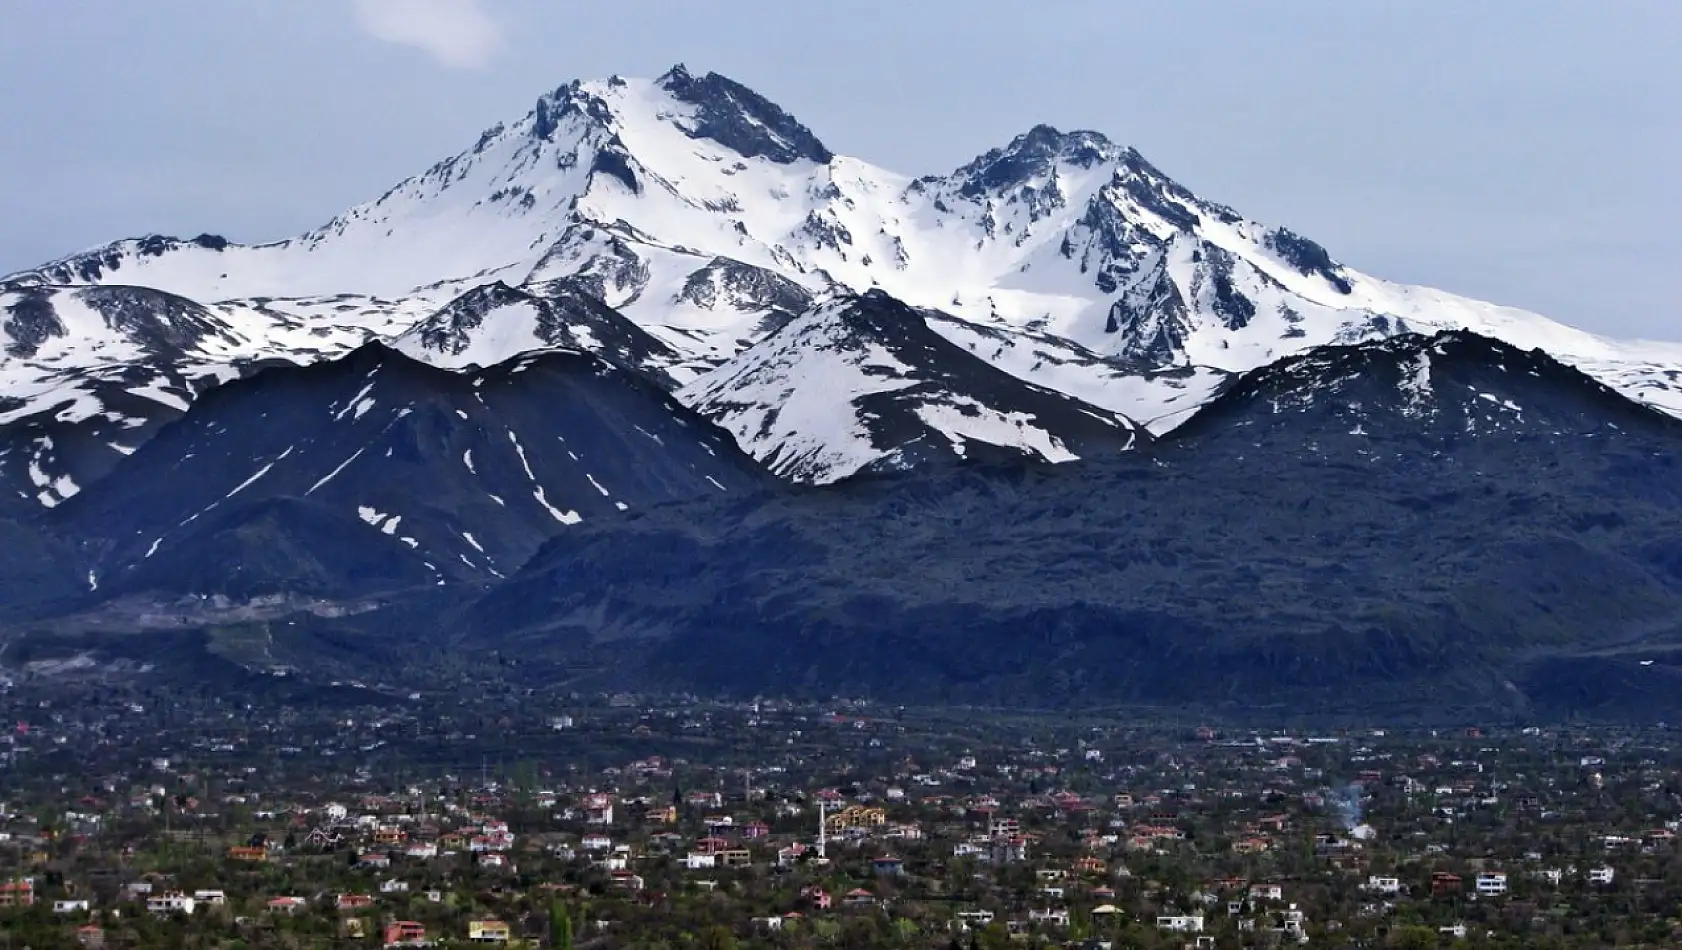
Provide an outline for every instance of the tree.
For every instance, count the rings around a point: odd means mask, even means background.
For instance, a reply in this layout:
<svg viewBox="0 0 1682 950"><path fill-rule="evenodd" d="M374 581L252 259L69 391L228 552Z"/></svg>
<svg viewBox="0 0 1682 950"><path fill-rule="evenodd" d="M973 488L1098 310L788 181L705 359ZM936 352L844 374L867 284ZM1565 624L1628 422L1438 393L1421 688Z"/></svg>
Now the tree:
<svg viewBox="0 0 1682 950"><path fill-rule="evenodd" d="M735 937L728 927L717 925L710 928L702 934L701 947L705 950L735 950Z"/></svg>
<svg viewBox="0 0 1682 950"><path fill-rule="evenodd" d="M573 933L571 919L566 910L558 901L551 905L549 914L550 918L550 945L557 950L572 950L573 942Z"/></svg>
<svg viewBox="0 0 1682 950"><path fill-rule="evenodd" d="M1438 935L1430 927L1420 926L1397 927L1390 934L1385 945L1406 950L1430 950L1438 945Z"/></svg>

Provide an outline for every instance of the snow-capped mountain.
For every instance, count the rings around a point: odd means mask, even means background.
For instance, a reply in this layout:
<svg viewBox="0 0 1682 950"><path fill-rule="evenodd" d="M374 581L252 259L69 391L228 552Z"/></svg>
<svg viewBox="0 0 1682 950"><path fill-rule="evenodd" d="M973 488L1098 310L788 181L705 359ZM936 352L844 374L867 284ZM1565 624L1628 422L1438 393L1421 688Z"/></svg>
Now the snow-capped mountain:
<svg viewBox="0 0 1682 950"><path fill-rule="evenodd" d="M140 286L199 307L209 342L169 353L99 350L113 331L69 334L50 373L32 355L8 354L4 378L14 420L74 400L82 417L129 415L78 381L102 364L140 365L126 377L170 380L170 399L181 403L200 391L190 380L233 376L240 361L316 362L376 338L446 370L482 367L532 349L575 348L662 378L790 477L824 480L884 459L898 440L860 442L860 385L884 383L865 352L834 346L832 302L875 291L907 304L919 323L907 333L936 335L953 346L916 345L895 356L902 378L922 380L920 423L953 451L1003 438L1009 451L1051 458L1079 455L1051 421L978 428L976 419L1018 419L1021 407L988 402L1008 388L941 389L970 372L949 362L967 353L1026 384L1070 395L1122 429L1173 430L1238 374L1314 347L1460 328L1552 354L1637 400L1682 413L1682 345L1611 342L1529 313L1378 279L1348 268L1307 237L1250 220L1179 185L1135 151L1094 132L1037 127L949 173L912 178L831 151L810 130L762 96L716 73L698 77L679 66L659 78L574 81L542 95L523 117L488 128L473 146L302 236L266 245L239 245L214 236L125 240L6 278L9 294L74 298L85 286ZM16 447L40 469L11 479L45 505L64 498L77 476ZM795 412L773 400L798 395Z"/></svg>
<svg viewBox="0 0 1682 950"><path fill-rule="evenodd" d="M1028 458L1053 462L1124 450L1149 437L1131 421L1058 392L1021 381L954 344L931 328L928 316L877 290L859 297L843 297L815 307L680 392L680 398L730 430L741 446L777 474L791 480L827 483L864 471L903 470L951 458L975 459Z"/></svg>

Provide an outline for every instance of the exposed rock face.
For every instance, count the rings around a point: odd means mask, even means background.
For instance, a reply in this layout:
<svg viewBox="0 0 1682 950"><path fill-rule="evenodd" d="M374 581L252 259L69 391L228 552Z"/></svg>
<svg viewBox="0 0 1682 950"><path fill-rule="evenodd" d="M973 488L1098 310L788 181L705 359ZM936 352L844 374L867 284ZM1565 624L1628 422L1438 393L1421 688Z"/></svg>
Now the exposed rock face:
<svg viewBox="0 0 1682 950"><path fill-rule="evenodd" d="M825 165L835 156L812 133L778 106L752 90L714 72L696 79L680 64L663 76L658 83L676 99L696 106L695 122L684 130L693 136L712 140L747 158L763 157L782 165L802 160Z"/></svg>

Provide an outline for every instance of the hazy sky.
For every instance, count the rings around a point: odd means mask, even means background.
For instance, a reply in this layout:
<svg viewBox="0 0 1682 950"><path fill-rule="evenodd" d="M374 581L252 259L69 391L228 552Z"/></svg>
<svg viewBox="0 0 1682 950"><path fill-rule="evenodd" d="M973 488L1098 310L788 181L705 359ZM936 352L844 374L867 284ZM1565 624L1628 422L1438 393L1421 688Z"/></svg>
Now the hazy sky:
<svg viewBox="0 0 1682 950"><path fill-rule="evenodd" d="M1336 258L1369 272L1525 307L1601 332L1682 340L1682 0L1278 0L1152 0L475 0L0 0L0 274L125 235L214 231L240 241L274 240L303 230L472 144L481 128L525 114L538 94L574 77L655 76L677 61L730 75L785 106L834 149L910 174L942 173L1039 122L1096 129L1139 150L1190 189L1265 222L1285 224L1324 243Z"/></svg>

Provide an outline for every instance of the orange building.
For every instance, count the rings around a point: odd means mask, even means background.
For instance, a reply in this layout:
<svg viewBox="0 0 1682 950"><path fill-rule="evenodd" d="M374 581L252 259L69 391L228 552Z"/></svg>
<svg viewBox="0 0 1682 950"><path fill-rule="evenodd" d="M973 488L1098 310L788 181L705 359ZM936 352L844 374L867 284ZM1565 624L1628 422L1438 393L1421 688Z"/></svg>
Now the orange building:
<svg viewBox="0 0 1682 950"><path fill-rule="evenodd" d="M32 880L24 879L0 884L0 907L26 907L33 906L35 902L35 897Z"/></svg>
<svg viewBox="0 0 1682 950"><path fill-rule="evenodd" d="M384 947L410 947L427 945L428 941L425 928L421 923L410 921L394 921L384 926Z"/></svg>

